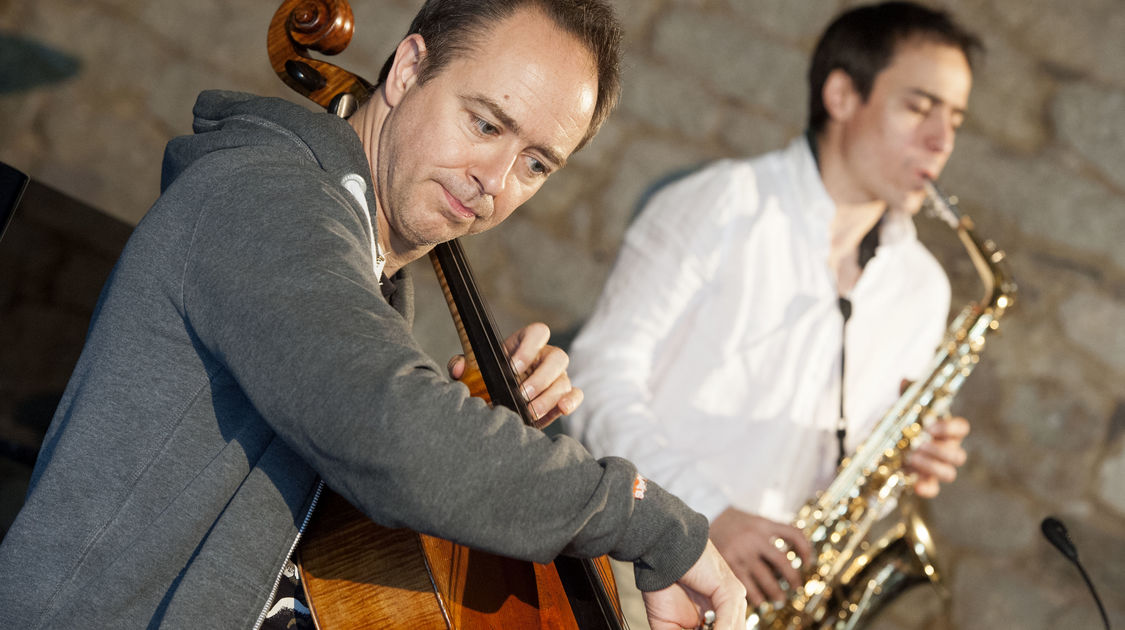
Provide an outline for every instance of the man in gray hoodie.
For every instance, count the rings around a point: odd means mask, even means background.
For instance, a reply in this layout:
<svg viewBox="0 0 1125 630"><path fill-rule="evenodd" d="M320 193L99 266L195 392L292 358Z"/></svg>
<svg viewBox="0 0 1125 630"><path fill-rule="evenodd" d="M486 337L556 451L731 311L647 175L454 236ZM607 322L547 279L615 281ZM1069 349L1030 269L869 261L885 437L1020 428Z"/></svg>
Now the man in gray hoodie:
<svg viewBox="0 0 1125 630"><path fill-rule="evenodd" d="M161 197L137 227L104 289L84 349L42 447L24 507L0 548L0 597L8 626L21 628L262 627L323 482L382 525L411 528L503 555L544 562L560 554L615 557L633 563L655 628L694 627L702 606L715 608L719 628L735 628L745 618L745 592L707 540L707 520L638 474L625 459L595 460L573 439L546 437L506 410L490 408L444 375L411 338L412 289L403 267L442 241L488 229L502 221L593 135L616 99L619 29L602 0L429 0L394 54L376 95L347 121L278 100L206 91L195 105L194 135L177 138L166 149ZM532 325L512 337L514 366L525 373L532 410L544 420L572 411L582 398L566 377L566 354L546 344L545 327Z"/></svg>

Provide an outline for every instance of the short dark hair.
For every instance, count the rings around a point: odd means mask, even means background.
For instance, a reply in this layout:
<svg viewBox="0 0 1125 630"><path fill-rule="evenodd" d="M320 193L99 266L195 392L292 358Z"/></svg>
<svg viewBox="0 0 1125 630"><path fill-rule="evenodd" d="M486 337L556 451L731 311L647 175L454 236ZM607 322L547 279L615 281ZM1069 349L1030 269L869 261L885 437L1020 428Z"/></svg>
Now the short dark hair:
<svg viewBox="0 0 1125 630"><path fill-rule="evenodd" d="M489 27L524 8L539 9L560 27L580 40L593 56L597 68L598 94L589 128L576 149L585 145L597 132L617 103L620 93L620 66L622 29L609 2L605 0L427 0L411 23L407 35L419 33L425 41L427 52L420 68L418 82L424 83L438 74L455 56L469 52L477 41L486 34ZM379 84L385 82L394 58L393 52L380 71Z"/></svg>
<svg viewBox="0 0 1125 630"><path fill-rule="evenodd" d="M957 24L947 12L930 8L910 2L894 1L858 7L842 13L827 27L816 46L808 72L809 94L809 129L815 133L821 132L829 119L823 100L823 87L832 70L841 69L850 77L856 90L866 102L878 74L888 66L901 43L913 39L953 46L961 50L972 69L974 56L984 48L978 37Z"/></svg>

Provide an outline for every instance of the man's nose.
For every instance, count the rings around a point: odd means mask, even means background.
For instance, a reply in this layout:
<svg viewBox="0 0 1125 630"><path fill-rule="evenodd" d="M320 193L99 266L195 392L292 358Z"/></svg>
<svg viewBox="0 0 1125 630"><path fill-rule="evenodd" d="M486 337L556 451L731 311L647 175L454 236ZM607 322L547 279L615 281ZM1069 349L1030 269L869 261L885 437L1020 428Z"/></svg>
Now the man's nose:
<svg viewBox="0 0 1125 630"><path fill-rule="evenodd" d="M952 151L957 130L953 119L955 114L946 108L936 108L925 121L924 134L924 141L928 150L938 153L947 154Z"/></svg>
<svg viewBox="0 0 1125 630"><path fill-rule="evenodd" d="M496 197L504 191L508 177L518 158L518 154L507 151L495 150L479 156L475 164L470 170L471 177L476 181L481 192Z"/></svg>

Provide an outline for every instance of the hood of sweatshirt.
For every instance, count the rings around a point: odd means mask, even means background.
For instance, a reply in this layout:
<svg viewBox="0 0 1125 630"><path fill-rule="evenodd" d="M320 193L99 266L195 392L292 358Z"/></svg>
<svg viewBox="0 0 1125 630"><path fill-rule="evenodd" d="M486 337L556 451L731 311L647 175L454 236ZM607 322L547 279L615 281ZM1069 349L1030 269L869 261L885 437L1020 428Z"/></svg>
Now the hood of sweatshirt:
<svg viewBox="0 0 1125 630"><path fill-rule="evenodd" d="M377 226L374 215L376 206L369 162L359 137L347 121L327 112L317 112L283 99L229 91L211 90L200 93L193 110L193 134L175 138L167 144L162 165L161 193L195 162L213 153L237 148L258 147L293 153L313 162L350 193L366 214L376 275L381 275L381 257L376 250Z"/></svg>
<svg viewBox="0 0 1125 630"><path fill-rule="evenodd" d="M173 139L167 146L164 157L161 186L162 191L192 163L210 153L227 149L250 146L275 147L282 150L302 152L328 173L341 176L355 172L357 164L368 165L366 154L357 134L346 121L326 112L315 112L295 103L278 98L214 90L201 92L193 109L193 134ZM369 166L360 174L365 180L370 181Z"/></svg>

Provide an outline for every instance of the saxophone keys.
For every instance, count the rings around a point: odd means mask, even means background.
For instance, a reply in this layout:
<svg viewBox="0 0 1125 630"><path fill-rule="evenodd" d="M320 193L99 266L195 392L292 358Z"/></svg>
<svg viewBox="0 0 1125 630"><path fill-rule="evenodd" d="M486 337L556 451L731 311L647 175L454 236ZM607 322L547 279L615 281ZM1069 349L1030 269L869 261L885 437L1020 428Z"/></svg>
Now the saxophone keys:
<svg viewBox="0 0 1125 630"><path fill-rule="evenodd" d="M801 569L803 564L802 560L796 552L792 550L786 551L786 557L790 564L794 569Z"/></svg>
<svg viewBox="0 0 1125 630"><path fill-rule="evenodd" d="M810 536L810 541L815 544L821 542L827 538L827 527L822 524L816 528Z"/></svg>

